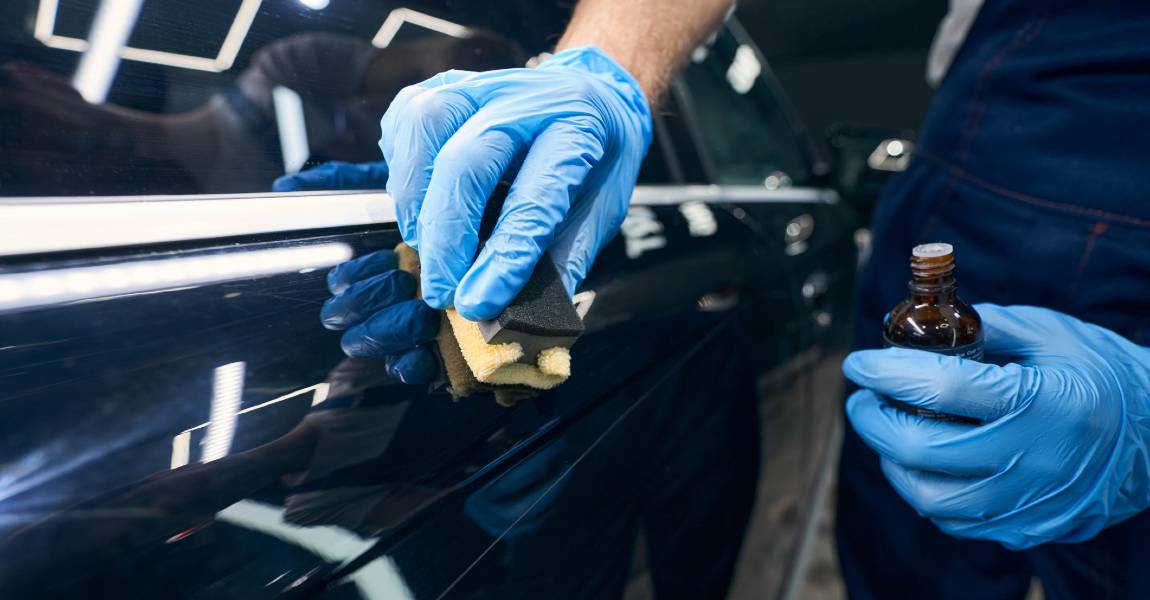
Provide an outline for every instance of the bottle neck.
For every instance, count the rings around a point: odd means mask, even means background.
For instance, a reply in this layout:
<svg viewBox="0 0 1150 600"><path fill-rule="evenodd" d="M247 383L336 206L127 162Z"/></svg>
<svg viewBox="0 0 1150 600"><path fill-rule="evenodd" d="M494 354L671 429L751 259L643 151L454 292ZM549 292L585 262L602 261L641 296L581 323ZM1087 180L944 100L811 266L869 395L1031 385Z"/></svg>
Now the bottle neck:
<svg viewBox="0 0 1150 600"><path fill-rule="evenodd" d="M918 304L942 304L954 302L956 286L954 276L948 276L937 280L928 280L912 279L908 284L909 296Z"/></svg>
<svg viewBox="0 0 1150 600"><path fill-rule="evenodd" d="M917 303L943 303L952 302L955 296L954 259L953 254L948 253L943 255L924 257L912 256L911 265L912 278L908 285L911 296Z"/></svg>

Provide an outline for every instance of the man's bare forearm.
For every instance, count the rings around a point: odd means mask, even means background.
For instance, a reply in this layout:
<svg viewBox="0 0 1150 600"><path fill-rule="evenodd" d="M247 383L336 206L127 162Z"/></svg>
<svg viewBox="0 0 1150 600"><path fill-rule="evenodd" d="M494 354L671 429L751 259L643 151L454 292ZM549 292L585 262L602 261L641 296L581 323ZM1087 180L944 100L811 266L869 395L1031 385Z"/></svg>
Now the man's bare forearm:
<svg viewBox="0 0 1150 600"><path fill-rule="evenodd" d="M690 52L718 26L733 4L733 0L581 0L565 33L557 46L557 50L591 44L600 47L617 61L637 79L650 102L654 105L666 89L678 68L685 62Z"/></svg>

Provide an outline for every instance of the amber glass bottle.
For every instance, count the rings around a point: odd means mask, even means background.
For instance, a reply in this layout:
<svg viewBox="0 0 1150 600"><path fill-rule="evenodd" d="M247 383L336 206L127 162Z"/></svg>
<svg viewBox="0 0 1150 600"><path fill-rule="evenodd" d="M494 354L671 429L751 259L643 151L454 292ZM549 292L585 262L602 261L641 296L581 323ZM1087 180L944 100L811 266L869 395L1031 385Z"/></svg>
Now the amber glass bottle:
<svg viewBox="0 0 1150 600"><path fill-rule="evenodd" d="M977 361L983 359L983 341L981 320L975 309L957 296L954 274L955 264L953 246L945 243L931 243L917 246L913 249L910 263L912 278L908 285L909 296L890 311L884 320L884 344L888 347L909 348L956 356ZM887 399L892 405L918 415L950 421L971 422L968 418L943 414Z"/></svg>

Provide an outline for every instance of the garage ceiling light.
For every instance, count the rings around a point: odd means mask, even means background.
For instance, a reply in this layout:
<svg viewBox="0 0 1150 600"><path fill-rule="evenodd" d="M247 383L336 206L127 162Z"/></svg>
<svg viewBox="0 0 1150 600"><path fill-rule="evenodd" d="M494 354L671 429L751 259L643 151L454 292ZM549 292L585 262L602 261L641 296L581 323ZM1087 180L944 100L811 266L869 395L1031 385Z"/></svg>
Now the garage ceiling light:
<svg viewBox="0 0 1150 600"><path fill-rule="evenodd" d="M302 99L298 93L291 89L283 86L275 86L272 91L273 106L281 148L285 174L297 173L305 164L311 153L307 136L305 113Z"/></svg>
<svg viewBox="0 0 1150 600"><path fill-rule="evenodd" d="M726 73L726 77L729 83L738 94L745 94L751 90L762 72L762 66L758 59L754 50L749 46L744 44L739 46L736 51L735 56Z"/></svg>
<svg viewBox="0 0 1150 600"><path fill-rule="evenodd" d="M121 61L120 52L125 46L135 26L143 0L102 0L98 9L89 34L90 44L83 54L72 81L73 86L86 101L95 104L104 103Z"/></svg>
<svg viewBox="0 0 1150 600"><path fill-rule="evenodd" d="M120 51L120 57L124 59L202 71L221 72L231 68L263 0L242 0L240 6L217 55L213 58L125 46ZM35 38L49 47L83 53L89 46L88 40L58 35L54 32L59 0L40 0L38 7L34 29Z"/></svg>
<svg viewBox="0 0 1150 600"><path fill-rule="evenodd" d="M391 11L372 40L373 45L380 48L385 48L390 44L404 24L409 23L453 37L462 38L470 37L471 30L465 26L407 8L399 8Z"/></svg>

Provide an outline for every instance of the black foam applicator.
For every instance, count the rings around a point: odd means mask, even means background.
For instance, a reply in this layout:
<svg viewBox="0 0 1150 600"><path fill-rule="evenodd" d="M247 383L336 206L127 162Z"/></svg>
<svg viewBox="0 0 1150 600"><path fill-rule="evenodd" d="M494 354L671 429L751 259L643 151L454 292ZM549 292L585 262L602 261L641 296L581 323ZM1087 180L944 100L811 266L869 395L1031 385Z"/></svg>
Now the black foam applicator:
<svg viewBox="0 0 1150 600"><path fill-rule="evenodd" d="M585 329L565 288L558 272L549 254L544 253L527 283L511 304L494 319L479 322L479 327L488 344L518 343L523 347L525 360L534 362L540 351L557 346L570 348Z"/></svg>
<svg viewBox="0 0 1150 600"><path fill-rule="evenodd" d="M509 306L494 319L479 322L480 329L486 342L490 344L519 343L524 349L524 362L534 362L540 351L548 348L559 347L570 348L584 330L583 323L567 293L559 273L549 253L543 253L526 284ZM490 236L501 213L509 186L502 182L490 199L486 207L480 234L482 241Z"/></svg>

